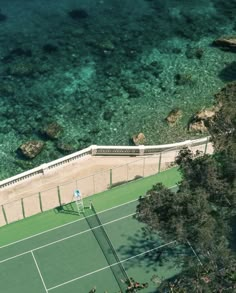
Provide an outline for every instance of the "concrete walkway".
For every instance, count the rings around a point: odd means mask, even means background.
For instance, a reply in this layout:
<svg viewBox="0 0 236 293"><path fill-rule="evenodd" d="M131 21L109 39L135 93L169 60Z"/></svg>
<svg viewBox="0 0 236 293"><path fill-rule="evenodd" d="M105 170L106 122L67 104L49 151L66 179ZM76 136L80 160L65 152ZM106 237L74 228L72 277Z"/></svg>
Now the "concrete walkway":
<svg viewBox="0 0 236 293"><path fill-rule="evenodd" d="M0 205L5 204L12 201L23 198L45 190L48 190L57 186L65 184L67 182L71 182L77 179L84 178L92 175L98 173L104 172L121 166L139 161L140 164L143 164L143 159L139 157L99 157L89 155L74 161L68 164L63 165L50 170L44 175L40 174L30 177L19 182L4 188L0 192L1 192L0 199ZM148 162L151 166L155 165L156 173L158 170L157 162L159 157L155 157L151 161L149 156Z"/></svg>
<svg viewBox="0 0 236 293"><path fill-rule="evenodd" d="M99 173L107 171L107 174L110 169L116 169L117 174L115 180L116 182L123 180L125 178L123 173L135 169L132 173L136 171L136 175L147 176L165 170L175 159L175 158L178 153L177 149L172 151L163 152L161 156L161 163L159 167L159 160L160 154L152 156L135 157L127 156L94 156L88 155L78 159L49 170L44 174L38 174L8 186L0 190L0 205L44 191L62 185L67 182L71 182L77 179L84 178ZM194 151L199 150L204 151L205 145L191 148ZM211 144L208 144L207 152L212 154L213 149ZM119 166L124 166L120 167L120 172L118 172ZM127 179L131 180L132 175ZM139 170L142 166L142 172ZM127 163L129 166L124 167Z"/></svg>
<svg viewBox="0 0 236 293"><path fill-rule="evenodd" d="M135 157L129 156L95 156L87 155L51 169L47 169L46 173L40 173L0 189L0 206L3 206L0 210L0 226L6 225L6 217L8 223L54 208L60 204L65 204L70 203L73 199L73 194L75 189L79 188L84 196L88 196L109 189L112 180L112 184L120 184L140 177L144 177L152 175L169 168L174 160L178 153L178 149L151 156L139 156ZM202 146L192 147L192 152L198 150L205 151L205 145ZM213 149L211 144L208 144L207 153L212 153Z"/></svg>

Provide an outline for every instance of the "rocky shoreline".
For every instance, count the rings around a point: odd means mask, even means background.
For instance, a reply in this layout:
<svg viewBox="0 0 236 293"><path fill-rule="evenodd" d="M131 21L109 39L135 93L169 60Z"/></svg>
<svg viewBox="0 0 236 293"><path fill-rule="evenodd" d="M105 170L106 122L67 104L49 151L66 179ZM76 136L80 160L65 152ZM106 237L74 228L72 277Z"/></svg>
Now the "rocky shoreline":
<svg viewBox="0 0 236 293"><path fill-rule="evenodd" d="M235 30L232 13L234 8L227 4L223 8L218 1L214 1L214 11L211 5L190 3L189 8L177 3L166 2L160 6L154 1L130 1L124 5L119 1L104 1L94 6L90 4L68 6L65 0L59 8L47 3L47 12L43 0L39 0L33 4L42 12L38 19L39 25L33 22L33 8L28 6L29 15L21 6L8 4L0 12L0 37L5 46L0 49L0 113L1 117L0 132L0 158L3 162L0 171L0 179L10 176L93 144L103 145L156 144L168 143L205 136L206 126L209 116L214 110L214 96L226 83L235 80ZM24 19L13 18L14 14L25 15ZM44 19L43 15L51 16ZM27 22L32 25L26 27Z"/></svg>

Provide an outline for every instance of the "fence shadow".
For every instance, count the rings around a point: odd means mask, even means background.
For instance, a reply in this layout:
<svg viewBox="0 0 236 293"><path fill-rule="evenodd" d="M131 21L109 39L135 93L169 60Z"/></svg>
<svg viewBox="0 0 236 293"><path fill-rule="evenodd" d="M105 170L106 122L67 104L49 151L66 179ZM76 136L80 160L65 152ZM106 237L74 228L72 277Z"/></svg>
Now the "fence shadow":
<svg viewBox="0 0 236 293"><path fill-rule="evenodd" d="M57 214L60 213L74 215L80 215L79 213L74 206L73 203L69 203L67 204L63 204L60 206L58 206L54 208L54 212Z"/></svg>

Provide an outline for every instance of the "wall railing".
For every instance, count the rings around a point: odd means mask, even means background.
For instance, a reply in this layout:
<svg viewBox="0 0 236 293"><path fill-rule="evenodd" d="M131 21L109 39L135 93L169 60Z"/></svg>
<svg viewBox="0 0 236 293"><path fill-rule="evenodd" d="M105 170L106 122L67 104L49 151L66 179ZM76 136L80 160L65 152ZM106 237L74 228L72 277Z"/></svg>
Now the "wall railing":
<svg viewBox="0 0 236 293"><path fill-rule="evenodd" d="M8 186L11 192L18 186L10 185L29 176L43 176L47 179L47 174L44 170L52 168L56 168L73 160L86 156L99 155L104 154L114 156L114 150L116 155L122 155L135 156L134 160L128 162L128 163L121 165L82 177L64 182L57 183L46 189L40 188L36 189L34 193L29 195L23 193L20 198L15 199L11 198L6 202L0 205L0 226L20 220L31 216L72 202L75 189L79 188L85 197L98 193L128 182L160 173L172 167L176 157L183 146L188 146L194 153L198 151L199 155L204 154L211 154L214 150L209 142L208 144L208 139L197 140L180 143L171 148L166 148L162 146L134 147L110 147L92 146L84 150L57 160L10 178L2 186ZM134 155L130 150L140 151ZM52 176L58 176L52 173L47 172ZM9 190L2 190L2 193Z"/></svg>
<svg viewBox="0 0 236 293"><path fill-rule="evenodd" d="M194 146L207 145L210 137L205 137L198 139L192 140L188 140L181 142L177 143L160 145L146 146L142 145L136 146L102 146L92 145L87 148L68 155L48 163L45 163L37 167L21 173L7 179L0 181L0 189L19 182L30 177L35 176L42 175L46 175L47 171L69 163L72 161L77 160L85 156L144 156L148 156L156 154L165 151L170 150L176 150L180 149L185 146Z"/></svg>

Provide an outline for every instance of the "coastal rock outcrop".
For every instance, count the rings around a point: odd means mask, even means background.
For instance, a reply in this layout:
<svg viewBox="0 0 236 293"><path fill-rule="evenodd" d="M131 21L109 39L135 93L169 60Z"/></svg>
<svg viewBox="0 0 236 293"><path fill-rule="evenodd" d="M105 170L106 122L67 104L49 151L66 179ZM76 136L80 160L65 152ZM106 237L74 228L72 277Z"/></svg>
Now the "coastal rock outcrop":
<svg viewBox="0 0 236 293"><path fill-rule="evenodd" d="M217 101L219 106L217 107L221 107L223 102L226 100L228 101L233 100L235 100L236 90L236 81L234 81L226 84L226 86L221 89L216 95L215 93L215 97Z"/></svg>
<svg viewBox="0 0 236 293"><path fill-rule="evenodd" d="M189 131L191 131L203 133L208 131L204 120L198 120L200 121L195 121L189 124Z"/></svg>
<svg viewBox="0 0 236 293"><path fill-rule="evenodd" d="M136 145L143 145L145 143L146 139L144 134L142 133L138 133L140 134L134 135L132 137L133 143Z"/></svg>
<svg viewBox="0 0 236 293"><path fill-rule="evenodd" d="M31 159L35 158L42 150L44 146L44 142L40 141L32 140L33 141L29 141L23 144L19 147L19 150L26 158Z"/></svg>
<svg viewBox="0 0 236 293"><path fill-rule="evenodd" d="M172 110L171 110L168 115L165 119L169 125L169 126L173 126L176 125L177 122L181 119L182 115L183 114L181 110L177 108L176 108Z"/></svg>
<svg viewBox="0 0 236 293"><path fill-rule="evenodd" d="M236 36L223 36L225 37L221 37L213 41L213 45L219 47L224 50L232 51L236 52Z"/></svg>
<svg viewBox="0 0 236 293"><path fill-rule="evenodd" d="M203 133L208 131L207 126L209 123L214 117L216 113L219 109L219 106L214 106L210 108L203 109L195 114L191 120L188 126L189 131L193 131Z"/></svg>

